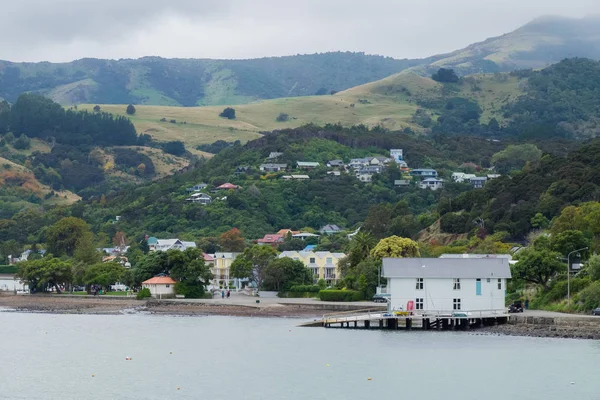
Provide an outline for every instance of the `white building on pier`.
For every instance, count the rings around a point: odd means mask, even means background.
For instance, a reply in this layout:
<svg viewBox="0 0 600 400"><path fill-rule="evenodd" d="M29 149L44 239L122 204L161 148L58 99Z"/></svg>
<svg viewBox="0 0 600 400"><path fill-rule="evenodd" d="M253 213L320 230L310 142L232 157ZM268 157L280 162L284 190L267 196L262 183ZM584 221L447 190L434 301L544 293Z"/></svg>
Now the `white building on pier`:
<svg viewBox="0 0 600 400"><path fill-rule="evenodd" d="M507 279L511 278L509 259L505 258L384 258L382 276L387 279L387 291L390 295L390 306L392 310L414 310L418 313L451 314L457 312L478 312L488 314L504 313L506 309L505 300Z"/></svg>

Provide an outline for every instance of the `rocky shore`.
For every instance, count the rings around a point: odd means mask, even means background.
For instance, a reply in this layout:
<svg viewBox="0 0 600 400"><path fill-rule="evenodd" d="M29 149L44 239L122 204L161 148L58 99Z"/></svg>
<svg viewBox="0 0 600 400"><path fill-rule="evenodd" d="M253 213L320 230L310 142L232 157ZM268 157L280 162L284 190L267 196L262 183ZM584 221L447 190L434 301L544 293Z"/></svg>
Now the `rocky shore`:
<svg viewBox="0 0 600 400"><path fill-rule="evenodd" d="M600 318L573 315L544 317L536 316L512 315L508 324L486 327L478 331L515 336L584 339L600 340Z"/></svg>
<svg viewBox="0 0 600 400"><path fill-rule="evenodd" d="M0 307L11 311L64 314L120 314L136 312L145 312L154 314L169 315L203 316L212 315L242 316L251 317L286 317L309 318L320 318L325 310L309 307L301 307L290 305L274 304L251 306L228 304L212 304L200 302L177 302L150 300L141 301L131 298L109 297L68 296L46 295L0 295Z"/></svg>

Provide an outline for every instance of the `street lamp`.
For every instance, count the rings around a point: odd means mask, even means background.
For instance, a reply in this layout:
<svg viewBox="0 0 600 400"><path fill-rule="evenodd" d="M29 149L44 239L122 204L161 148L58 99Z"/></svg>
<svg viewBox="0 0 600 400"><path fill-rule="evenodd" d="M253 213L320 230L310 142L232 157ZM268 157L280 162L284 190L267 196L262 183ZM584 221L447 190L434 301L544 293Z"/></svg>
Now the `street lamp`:
<svg viewBox="0 0 600 400"><path fill-rule="evenodd" d="M567 288L568 290L567 294L568 306L570 306L570 268L571 270L570 258L571 254L577 253L581 251L589 249L587 248L589 247L586 247L573 251L568 254L567 261L567 278L568 284Z"/></svg>

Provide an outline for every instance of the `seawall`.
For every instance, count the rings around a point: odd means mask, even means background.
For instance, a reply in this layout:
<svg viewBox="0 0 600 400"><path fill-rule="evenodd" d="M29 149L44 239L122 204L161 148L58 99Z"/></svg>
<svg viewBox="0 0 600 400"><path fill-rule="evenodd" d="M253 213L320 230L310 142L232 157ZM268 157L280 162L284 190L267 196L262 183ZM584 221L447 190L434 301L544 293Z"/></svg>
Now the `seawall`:
<svg viewBox="0 0 600 400"><path fill-rule="evenodd" d="M541 316L511 315L509 319L508 324L485 328L483 330L511 335L541 337L549 337L566 338L589 339L600 340L600 317L568 315L564 316Z"/></svg>

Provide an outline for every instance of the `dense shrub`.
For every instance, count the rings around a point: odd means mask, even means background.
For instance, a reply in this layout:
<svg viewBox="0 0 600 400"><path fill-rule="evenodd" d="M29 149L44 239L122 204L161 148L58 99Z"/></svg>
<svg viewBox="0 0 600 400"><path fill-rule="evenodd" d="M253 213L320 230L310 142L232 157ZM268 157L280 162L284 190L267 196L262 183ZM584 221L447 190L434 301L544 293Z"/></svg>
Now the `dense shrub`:
<svg viewBox="0 0 600 400"><path fill-rule="evenodd" d="M180 141L171 141L163 144L162 147L165 152L176 156L182 156L186 151L184 143Z"/></svg>
<svg viewBox="0 0 600 400"><path fill-rule="evenodd" d="M218 115L221 117L226 118L231 120L236 118L235 109L231 108L232 107L227 107Z"/></svg>
<svg viewBox="0 0 600 400"><path fill-rule="evenodd" d="M287 292L279 292L278 295L279 298L314 298L318 297L318 293L316 292L295 292L289 291Z"/></svg>
<svg viewBox="0 0 600 400"><path fill-rule="evenodd" d="M204 288L201 284L197 284L184 282L178 282L175 286L175 290L177 295L183 295L187 298L199 299L204 298L205 293Z"/></svg>
<svg viewBox="0 0 600 400"><path fill-rule="evenodd" d="M600 282L593 282L579 293L577 297L577 301L583 311L589 311L595 308L600 307Z"/></svg>
<svg viewBox="0 0 600 400"><path fill-rule="evenodd" d="M126 169L133 168L137 168L142 164L145 166L143 170L143 175L150 176L154 175L155 171L155 167L153 162L151 158L146 155L130 149L115 149L115 164L119 167Z"/></svg>
<svg viewBox="0 0 600 400"><path fill-rule="evenodd" d="M343 302L358 301L364 300L364 294L358 291L350 290L320 290L319 293L319 297L321 301L339 301Z"/></svg>
<svg viewBox="0 0 600 400"><path fill-rule="evenodd" d="M136 296L137 299L140 300L144 299L149 298L151 297L151 293L149 288L143 288Z"/></svg>
<svg viewBox="0 0 600 400"><path fill-rule="evenodd" d="M289 291L292 292L318 292L322 289L317 285L295 285L291 287Z"/></svg>

